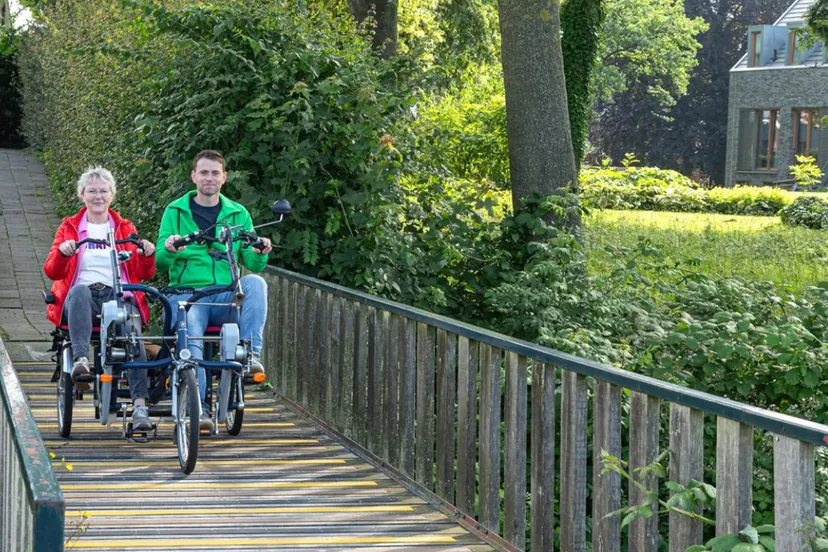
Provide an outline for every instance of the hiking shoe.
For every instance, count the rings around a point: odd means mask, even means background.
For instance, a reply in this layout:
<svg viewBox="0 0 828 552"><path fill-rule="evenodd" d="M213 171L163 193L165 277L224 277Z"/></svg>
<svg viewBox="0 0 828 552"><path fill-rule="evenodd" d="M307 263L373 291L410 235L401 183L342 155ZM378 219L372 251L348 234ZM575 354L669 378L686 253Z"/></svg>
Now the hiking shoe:
<svg viewBox="0 0 828 552"><path fill-rule="evenodd" d="M72 381L77 389L81 391L85 391L90 389L90 384L87 382L79 382L75 379L79 376L85 376L90 374L89 362L87 357L80 357L74 361L71 374Z"/></svg>
<svg viewBox="0 0 828 552"><path fill-rule="evenodd" d="M152 424L149 418L147 406L135 406L132 415L132 427L134 431L144 431L152 429Z"/></svg>
<svg viewBox="0 0 828 552"><path fill-rule="evenodd" d="M251 374L264 373L264 368L259 359L254 357L250 364L249 371Z"/></svg>
<svg viewBox="0 0 828 552"><path fill-rule="evenodd" d="M209 412L203 412L200 416L199 425L199 429L204 430L213 431L213 423L212 418Z"/></svg>

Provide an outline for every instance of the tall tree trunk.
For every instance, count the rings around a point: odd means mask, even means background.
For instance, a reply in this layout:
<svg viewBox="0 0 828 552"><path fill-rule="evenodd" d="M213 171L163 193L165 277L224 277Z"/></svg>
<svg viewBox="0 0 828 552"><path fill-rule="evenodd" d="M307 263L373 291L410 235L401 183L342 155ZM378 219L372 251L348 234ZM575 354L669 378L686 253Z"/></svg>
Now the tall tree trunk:
<svg viewBox="0 0 828 552"><path fill-rule="evenodd" d="M398 0L348 0L350 12L358 24L363 24L368 18L374 27L373 42L373 49L382 57L387 59L397 54L398 34L397 30L398 24Z"/></svg>
<svg viewBox="0 0 828 552"><path fill-rule="evenodd" d="M571 133L576 165L576 170L580 170L580 165L583 158L589 126L593 111L592 76L595 68L605 13L604 0L566 0L561 9L561 24L563 32L562 45Z"/></svg>
<svg viewBox="0 0 828 552"><path fill-rule="evenodd" d="M502 45L502 61L506 98L507 132L509 147L512 198L514 210L519 211L523 200L535 194L548 195L568 186L577 187L577 174L570 130L560 32L560 0L498 0ZM567 221L571 226L580 227L580 218Z"/></svg>

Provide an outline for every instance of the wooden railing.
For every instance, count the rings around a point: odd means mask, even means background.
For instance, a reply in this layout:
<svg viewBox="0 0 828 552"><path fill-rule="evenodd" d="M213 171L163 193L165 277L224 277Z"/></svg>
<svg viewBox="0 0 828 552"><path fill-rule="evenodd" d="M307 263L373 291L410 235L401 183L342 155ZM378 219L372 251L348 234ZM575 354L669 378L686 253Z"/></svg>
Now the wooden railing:
<svg viewBox="0 0 828 552"><path fill-rule="evenodd" d="M4 346L0 339L0 551L57 552L64 550L64 500L51 465L51 461L45 448L21 387Z"/></svg>
<svg viewBox="0 0 828 552"><path fill-rule="evenodd" d="M593 362L359 292L270 267L263 273L269 285L269 316L264 359L277 391L334 433L345 438L470 527L485 532L503 548L551 552L554 532L559 526L561 550L576 552L586 550L587 504L591 505L593 551L621 550L620 518L606 515L620 507L623 483L616 473L601 473L600 450L619 457L622 452L622 389L629 390L629 472L654 462L659 454L661 403L669 403L669 479L685 485L703 479L704 413L716 416L716 534L736 533L751 523L754 430L773 433L776 551L793 552L803 547L815 515L815 447L828 444L828 427L724 399ZM669 550L678 552L702 541L702 522L682 515L669 513ZM657 551L658 523L655 516L634 521L628 528L628 551ZM587 432L590 386L593 421L592 497L588 502L588 453ZM561 381L560 459L556 464L556 380ZM640 490L629 484L629 501L637 504L644 498ZM559 520L553 511L556 475L559 481ZM527 492L530 498L527 532Z"/></svg>

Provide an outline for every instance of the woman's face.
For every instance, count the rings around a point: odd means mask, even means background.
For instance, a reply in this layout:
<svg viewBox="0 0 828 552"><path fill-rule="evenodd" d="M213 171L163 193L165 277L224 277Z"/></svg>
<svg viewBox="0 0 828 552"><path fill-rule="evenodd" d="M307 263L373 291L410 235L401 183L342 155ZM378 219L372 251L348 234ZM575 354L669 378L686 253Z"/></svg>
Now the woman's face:
<svg viewBox="0 0 828 552"><path fill-rule="evenodd" d="M112 191L108 183L99 179L94 179L87 184L84 189L82 195L84 203L90 213L97 215L102 215L107 213L113 198Z"/></svg>

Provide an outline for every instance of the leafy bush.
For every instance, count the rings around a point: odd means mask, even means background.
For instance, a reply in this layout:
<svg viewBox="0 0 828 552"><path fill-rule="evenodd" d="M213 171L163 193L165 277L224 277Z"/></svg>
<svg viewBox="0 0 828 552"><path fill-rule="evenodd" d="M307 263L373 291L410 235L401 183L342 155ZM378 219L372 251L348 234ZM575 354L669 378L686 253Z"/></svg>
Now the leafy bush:
<svg viewBox="0 0 828 552"><path fill-rule="evenodd" d="M780 216L783 223L794 226L803 226L814 229L823 229L828 228L828 202L820 198L812 196L804 196L796 200L791 204L780 211Z"/></svg>
<svg viewBox="0 0 828 552"><path fill-rule="evenodd" d="M745 185L738 185L732 188L714 188L706 190L710 212L739 215L776 216L783 207L790 204L796 196L790 192L781 189L769 187L760 187Z"/></svg>
<svg viewBox="0 0 828 552"><path fill-rule="evenodd" d="M622 169L605 167L598 169L584 169L580 179L580 190L582 198L591 206L604 209L624 209L687 212L703 212L729 214L773 216L782 208L791 203L797 195L780 189L746 186L706 189L700 187L690 179L674 171L654 168L632 168Z"/></svg>
<svg viewBox="0 0 828 552"><path fill-rule="evenodd" d="M0 102L0 147L13 148L25 146L24 138L20 133L20 123L21 117L19 84L17 63L15 59L18 43L18 37L16 32L13 28L0 26L0 98L3 98Z"/></svg>
<svg viewBox="0 0 828 552"><path fill-rule="evenodd" d="M621 169L604 167L600 169L583 169L580 179L580 193L583 200L590 206L605 209L626 209L672 211L705 211L707 207L705 192L689 179L675 171L652 168L635 168Z"/></svg>

